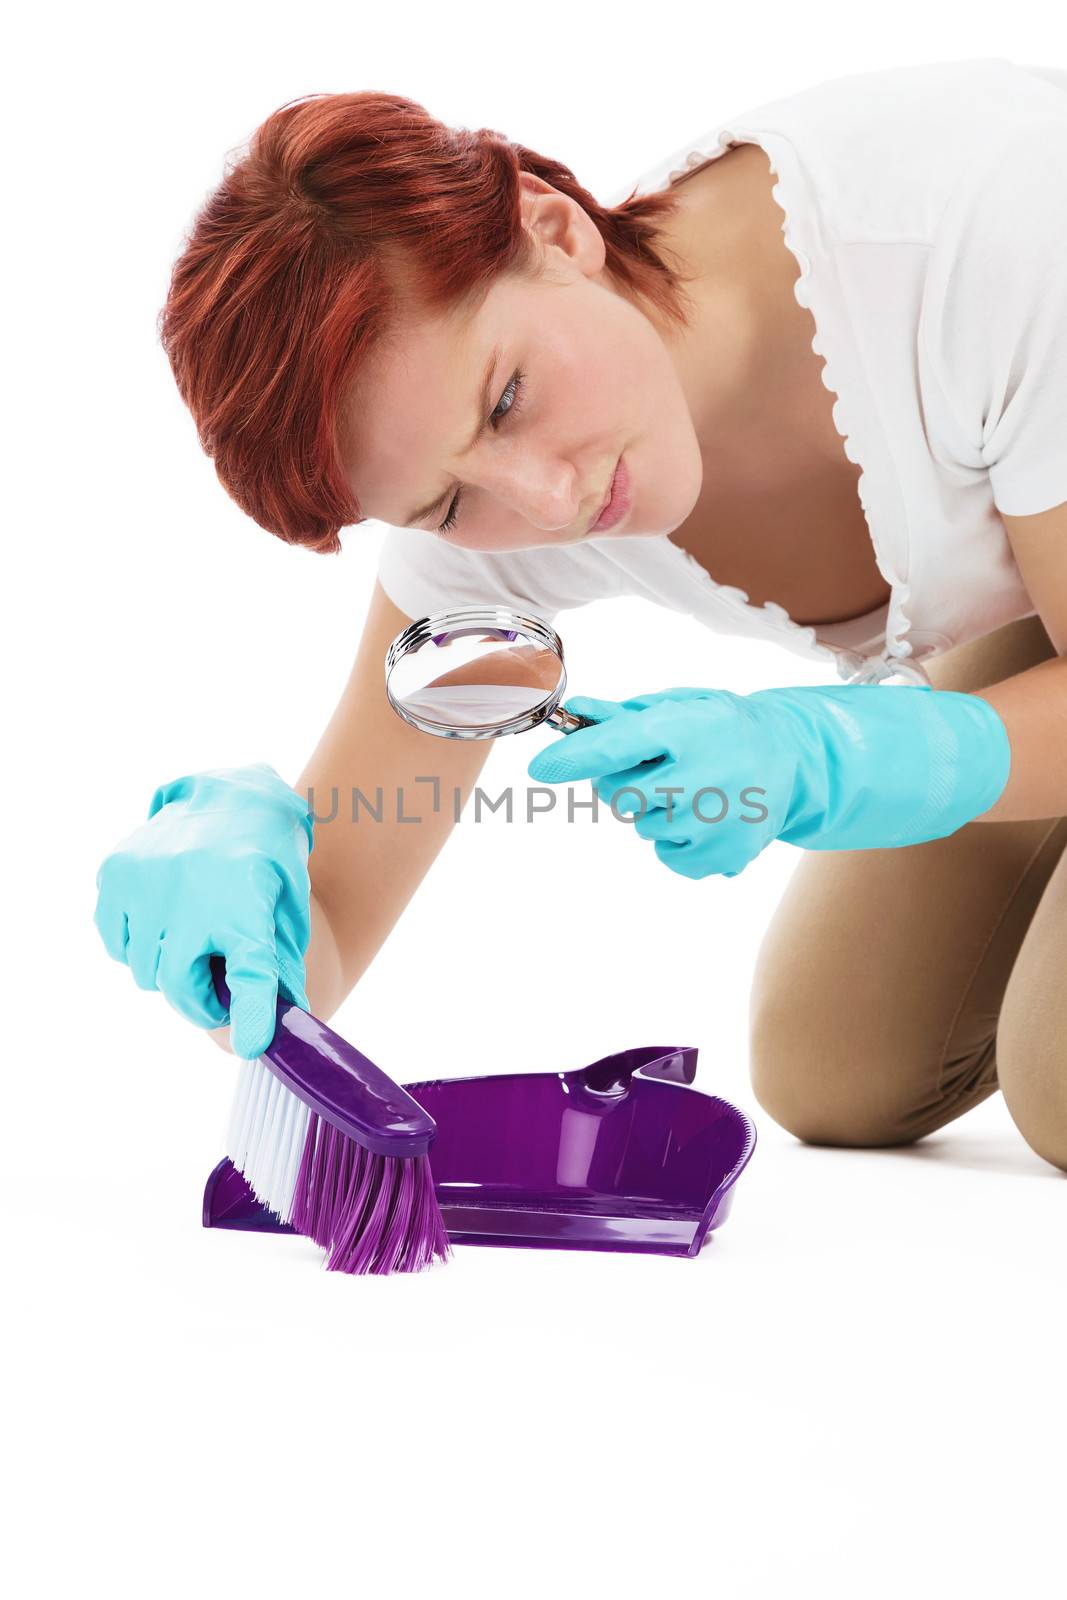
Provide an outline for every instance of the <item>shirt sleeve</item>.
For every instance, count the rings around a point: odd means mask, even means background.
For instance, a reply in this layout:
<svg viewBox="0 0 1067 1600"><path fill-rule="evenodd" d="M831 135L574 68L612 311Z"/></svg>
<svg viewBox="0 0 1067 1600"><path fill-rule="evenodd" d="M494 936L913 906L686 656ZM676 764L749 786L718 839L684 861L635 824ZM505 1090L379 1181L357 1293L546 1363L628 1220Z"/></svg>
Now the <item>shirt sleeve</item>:
<svg viewBox="0 0 1067 1600"><path fill-rule="evenodd" d="M1067 98L1062 117L1047 111L1012 130L991 160L970 175L944 212L932 249L919 333L922 355L940 390L954 430L955 453L963 465L986 470L996 508L1007 515L1027 516L1067 502Z"/></svg>
<svg viewBox="0 0 1067 1600"><path fill-rule="evenodd" d="M589 547L549 546L502 552L477 551L451 544L424 531L390 527L380 550L377 574L381 586L396 606L412 620L444 610L493 604L532 614L551 625L561 610L570 609L616 592L618 586L607 565Z"/></svg>

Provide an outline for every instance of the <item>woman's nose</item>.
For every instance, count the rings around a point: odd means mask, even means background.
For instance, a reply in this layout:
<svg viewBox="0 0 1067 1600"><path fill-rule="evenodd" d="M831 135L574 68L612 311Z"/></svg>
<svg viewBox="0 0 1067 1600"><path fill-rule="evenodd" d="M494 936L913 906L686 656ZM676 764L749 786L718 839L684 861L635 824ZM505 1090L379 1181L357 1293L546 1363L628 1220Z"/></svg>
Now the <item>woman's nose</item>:
<svg viewBox="0 0 1067 1600"><path fill-rule="evenodd" d="M531 462L520 466L513 464L509 470L501 470L491 486L494 494L538 529L544 531L557 531L570 527L579 516L580 496L574 468L564 463L545 464Z"/></svg>

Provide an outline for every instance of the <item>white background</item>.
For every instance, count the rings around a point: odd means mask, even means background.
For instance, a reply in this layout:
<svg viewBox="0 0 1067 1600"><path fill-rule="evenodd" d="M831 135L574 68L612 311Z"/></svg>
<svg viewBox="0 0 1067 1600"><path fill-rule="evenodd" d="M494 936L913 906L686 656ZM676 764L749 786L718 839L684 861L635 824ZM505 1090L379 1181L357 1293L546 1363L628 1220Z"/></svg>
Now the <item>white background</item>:
<svg viewBox="0 0 1067 1600"><path fill-rule="evenodd" d="M746 993L758 940L797 857L774 847L736 881L680 879L619 823L463 824L334 1025L397 1078L575 1067L627 1044L698 1044L698 1083L754 1113L761 1139L728 1223L699 1260L466 1249L434 1273L369 1282L325 1274L305 1242L200 1230L201 1184L220 1154L234 1069L213 1045L106 956L92 923L97 863L143 817L158 782L212 764L265 760L295 779L346 679L370 592L382 527L349 529L342 557L318 558L273 541L226 499L175 389L154 325L183 233L234 151L276 106L310 92L377 89L407 94L453 125L490 126L565 161L601 196L718 119L832 76L897 64L993 55L1067 67L1067 30L1038 5L672 5L457 4L385 12L353 4L194 4L179 7L59 6L9 24L4 153L7 420L5 633L7 686L5 1053L6 1425L9 1592L19 1596L321 1594L865 1596L1059 1592L1063 1568L1064 1180L1024 1145L998 1099L908 1152L831 1152L803 1148L759 1113L746 1082ZM822 667L766 645L732 644L641 602L620 600L561 616L573 691L612 697L687 682L734 688L825 680ZM481 782L523 785L536 733L498 746Z"/></svg>

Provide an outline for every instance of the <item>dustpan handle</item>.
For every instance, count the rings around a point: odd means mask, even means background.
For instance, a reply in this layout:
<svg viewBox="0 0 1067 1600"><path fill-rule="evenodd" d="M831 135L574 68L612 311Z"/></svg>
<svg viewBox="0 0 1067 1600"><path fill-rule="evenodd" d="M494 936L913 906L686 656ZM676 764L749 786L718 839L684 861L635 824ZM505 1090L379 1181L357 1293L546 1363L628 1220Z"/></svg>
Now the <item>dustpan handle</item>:
<svg viewBox="0 0 1067 1600"><path fill-rule="evenodd" d="M622 1093L628 1086L635 1071L644 1077L680 1083L691 1084L696 1076L698 1047L669 1047L656 1045L632 1048L613 1053L566 1077L595 1093Z"/></svg>

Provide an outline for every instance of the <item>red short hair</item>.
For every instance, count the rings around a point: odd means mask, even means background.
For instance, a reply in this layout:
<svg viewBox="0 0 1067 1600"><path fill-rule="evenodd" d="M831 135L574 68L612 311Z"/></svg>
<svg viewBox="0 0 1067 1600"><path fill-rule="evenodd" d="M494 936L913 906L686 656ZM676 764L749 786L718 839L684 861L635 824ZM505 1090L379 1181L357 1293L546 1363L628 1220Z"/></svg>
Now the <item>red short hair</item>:
<svg viewBox="0 0 1067 1600"><path fill-rule="evenodd" d="M404 274L429 310L478 301L500 274L530 266L530 247L519 216L519 172L533 173L582 205L605 238L607 273L670 319L685 324L680 278L657 250L657 223L676 203L670 191L630 198L616 208L602 208L565 166L487 130L450 129L405 97L368 92L311 96L283 106L264 122L197 215L173 271L158 329L179 389L226 492L256 523L282 539L323 553L340 551L339 530L363 519L342 464L337 438L344 396L387 321Z"/></svg>

